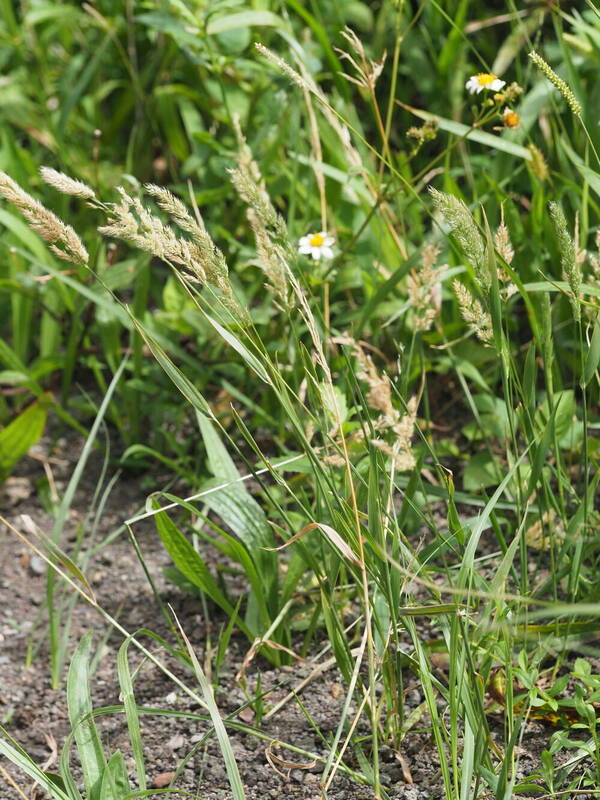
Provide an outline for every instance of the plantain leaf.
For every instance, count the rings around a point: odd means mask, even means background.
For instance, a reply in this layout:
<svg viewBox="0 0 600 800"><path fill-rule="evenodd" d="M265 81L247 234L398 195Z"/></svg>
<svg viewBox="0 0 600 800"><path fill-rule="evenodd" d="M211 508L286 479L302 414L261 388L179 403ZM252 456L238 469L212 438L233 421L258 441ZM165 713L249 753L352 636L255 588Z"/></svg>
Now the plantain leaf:
<svg viewBox="0 0 600 800"><path fill-rule="evenodd" d="M100 800L121 800L131 792L131 788L123 755L120 751L116 751L110 758L103 773L100 792Z"/></svg>
<svg viewBox="0 0 600 800"><path fill-rule="evenodd" d="M88 632L82 637L70 664L67 680L67 704L70 722L73 730L83 774L86 796L90 800L100 800L102 776L106 767L106 762L98 732L92 717L92 704L90 692L90 678L89 665L92 642L92 633Z"/></svg>
<svg viewBox="0 0 600 800"><path fill-rule="evenodd" d="M45 395L38 401L31 405L7 426L0 431L0 481L4 480L9 476L12 469L19 459L26 454L29 450L42 436L46 422L50 395Z"/></svg>

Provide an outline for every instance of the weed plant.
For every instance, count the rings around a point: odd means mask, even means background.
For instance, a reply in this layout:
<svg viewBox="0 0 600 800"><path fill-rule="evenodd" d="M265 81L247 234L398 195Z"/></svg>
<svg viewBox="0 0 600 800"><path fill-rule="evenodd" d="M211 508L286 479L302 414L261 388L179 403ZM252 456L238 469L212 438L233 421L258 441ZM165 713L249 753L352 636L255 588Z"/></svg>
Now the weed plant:
<svg viewBox="0 0 600 800"><path fill-rule="evenodd" d="M289 1L257 10L213 2L195 14L183 3L166 11L160 3L123 18L118 7L81 11L72 6L19 21L25 31L42 30L63 48L71 35L66 19L82 13L100 43L92 60L78 74L75 57L62 77L79 74L74 90L60 96L46 135L65 138L68 162L40 172L44 182L62 193L62 221L30 194L23 152L6 147L0 190L49 247L4 206L0 218L10 232L5 304L12 323L1 353L7 382L42 400L50 375L58 375L62 393L52 404L66 422L78 426L89 410L71 396L79 358L106 397L107 417L123 437L126 463L161 459L189 481L190 494L154 493L145 512L127 521L133 539L138 520L151 517L173 562L170 579L222 609L249 642L245 670L260 656L277 665L292 662L326 640L347 687L347 699L320 776L324 798L338 769L352 770L383 799L379 752L383 744L399 749L418 721L429 727L440 760L442 793L448 800L596 790L600 760L595 712L599 680L591 664L598 606L598 385L600 357L600 280L598 87L592 79L599 61L600 17L593 3L581 10L507 5L495 18L482 4L452 3L304 4ZM535 774L519 778L519 752L532 718L557 726ZM158 431L164 422L187 418L202 443L207 464L197 467L195 450ZM127 79L100 83L105 51L115 46L127 67ZM244 795L217 711L212 717L236 799ZM415 715L404 708L405 676L418 675L424 702ZM244 576L248 590L240 601L207 551ZM7 47L23 54L16 18L7 15ZM74 139L77 129L96 139L87 159ZM103 103L112 110L108 131L93 134ZM142 410L149 396L157 397L148 438ZM3 401L5 418L32 413ZM162 154L148 160L154 137L163 140ZM117 389L107 378L120 367L126 376ZM151 42L157 45L146 63L138 55ZM208 692L192 651L186 656ZM105 138L116 152L99 155ZM124 142L123 123L135 119Z"/></svg>

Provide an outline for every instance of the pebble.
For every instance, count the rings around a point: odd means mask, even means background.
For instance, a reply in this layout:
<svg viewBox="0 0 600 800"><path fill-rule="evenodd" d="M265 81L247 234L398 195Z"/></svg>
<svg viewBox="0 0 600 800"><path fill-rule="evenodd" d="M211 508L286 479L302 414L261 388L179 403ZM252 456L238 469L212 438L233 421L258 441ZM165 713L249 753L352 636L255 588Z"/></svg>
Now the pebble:
<svg viewBox="0 0 600 800"><path fill-rule="evenodd" d="M168 741L166 745L167 748L174 751L181 749L185 744L185 739L183 735L179 734L175 734L175 735L171 737Z"/></svg>
<svg viewBox="0 0 600 800"><path fill-rule="evenodd" d="M47 568L46 562L41 557L37 555L33 555L30 560L29 567L32 573L38 575L45 575Z"/></svg>

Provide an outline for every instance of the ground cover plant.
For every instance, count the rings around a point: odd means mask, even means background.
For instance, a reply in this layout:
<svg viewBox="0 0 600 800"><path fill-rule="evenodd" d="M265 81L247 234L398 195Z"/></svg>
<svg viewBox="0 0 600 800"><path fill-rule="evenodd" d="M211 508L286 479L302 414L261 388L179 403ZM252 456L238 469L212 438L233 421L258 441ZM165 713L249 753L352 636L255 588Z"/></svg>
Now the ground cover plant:
<svg viewBox="0 0 600 800"><path fill-rule="evenodd" d="M48 679L56 689L66 680L71 729L56 776L42 769L22 750L8 723L1 729L0 752L55 798L101 800L151 794L144 765L138 671L129 668L127 649L136 648L200 705L208 733L218 741L232 798L246 796L229 736L241 723L215 705L219 669L237 635L247 650L236 679L255 722L243 730L260 738L262 721L279 711L261 685L261 669L288 671L332 657L345 687L340 716L317 753L295 750L319 771L318 796L329 797L341 772L376 798L414 797L405 751L414 733L427 731L439 773L434 795L447 798L595 796L600 790L598 629L600 277L598 84L600 12L593 2L572 5L459 2L200 2L105 3L3 5L0 174L2 240L0 374L0 479L8 481L34 443L70 433L85 440L81 460L61 496L48 469L37 490L55 524L44 531L30 517L6 521L6 536L25 536L48 562L45 607L29 648L29 659L48 651ZM207 616L223 614L213 669L156 590L169 637L130 631L97 603L87 574L93 557L118 536L127 536L144 567L137 527L149 519L172 562L165 575L178 591L191 594ZM64 533L74 495L94 449L105 451L104 471L119 467L107 489L101 479L90 506L103 509L111 487L127 473L150 487L146 505L99 545L91 511L71 543ZM117 666L122 703L95 711L89 689L92 638L72 643L72 608L88 601L124 639ZM100 740L95 717L125 714L135 770ZM524 773L520 765L534 724L546 730L535 767ZM381 766L390 751L402 766L402 778L392 786ZM275 772L290 768L271 740L266 756ZM174 659L187 677L175 675L156 650ZM82 780L69 759L74 740ZM152 478L159 469L171 476L159 487ZM416 679L419 703L407 703Z"/></svg>

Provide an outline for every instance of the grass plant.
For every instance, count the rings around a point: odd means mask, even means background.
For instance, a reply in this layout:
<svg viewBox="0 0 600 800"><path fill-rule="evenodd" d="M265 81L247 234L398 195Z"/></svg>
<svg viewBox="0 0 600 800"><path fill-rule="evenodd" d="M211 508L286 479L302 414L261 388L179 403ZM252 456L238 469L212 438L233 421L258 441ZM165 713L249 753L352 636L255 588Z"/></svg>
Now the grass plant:
<svg viewBox="0 0 600 800"><path fill-rule="evenodd" d="M594 5L568 10L555 6L519 9L511 1L497 17L482 3L310 3L149 3L137 14L116 4L43 6L5 15L3 52L16 58L0 163L7 259L0 286L8 326L0 353L7 392L0 400L5 440L27 413L24 400L50 404L64 424L85 428L91 418L90 392L103 398L87 447L104 417L124 447L124 468L167 464L185 483L185 492L154 492L144 513L126 521L133 538L138 520L151 518L173 562L170 579L228 617L224 648L235 627L249 639L244 673L263 658L280 667L326 643L347 687L346 703L322 764L321 791L324 799L339 769L369 783L376 800L390 797L381 774L381 747L400 748L416 722L403 703L407 671L417 676L447 800L596 791L600 758L595 717L599 691L591 660L598 608L600 283L598 86L600 18ZM106 758L96 744L89 698L71 696L73 731L83 761L87 800L127 793L119 757ZM226 763L235 800L245 792L207 679L183 629L178 631L180 656L193 670ZM532 718L556 726L535 774L518 778L518 756ZM145 790L137 705L119 661L139 789ZM48 599L55 685L62 664L51 591ZM8 738L2 751L32 775L37 771ZM62 500L53 539L56 547L78 472ZM227 585L231 569L246 582L243 599ZM85 669L88 641L83 640L70 669ZM32 153L14 143L17 128L35 140ZM41 80L26 86L22 76L29 57ZM64 766L65 795L76 800L78 791ZM72 57L74 19L85 25ZM185 421L190 431L183 441L171 432ZM258 717L271 712L257 696ZM56 43L48 57L42 42Z"/></svg>

